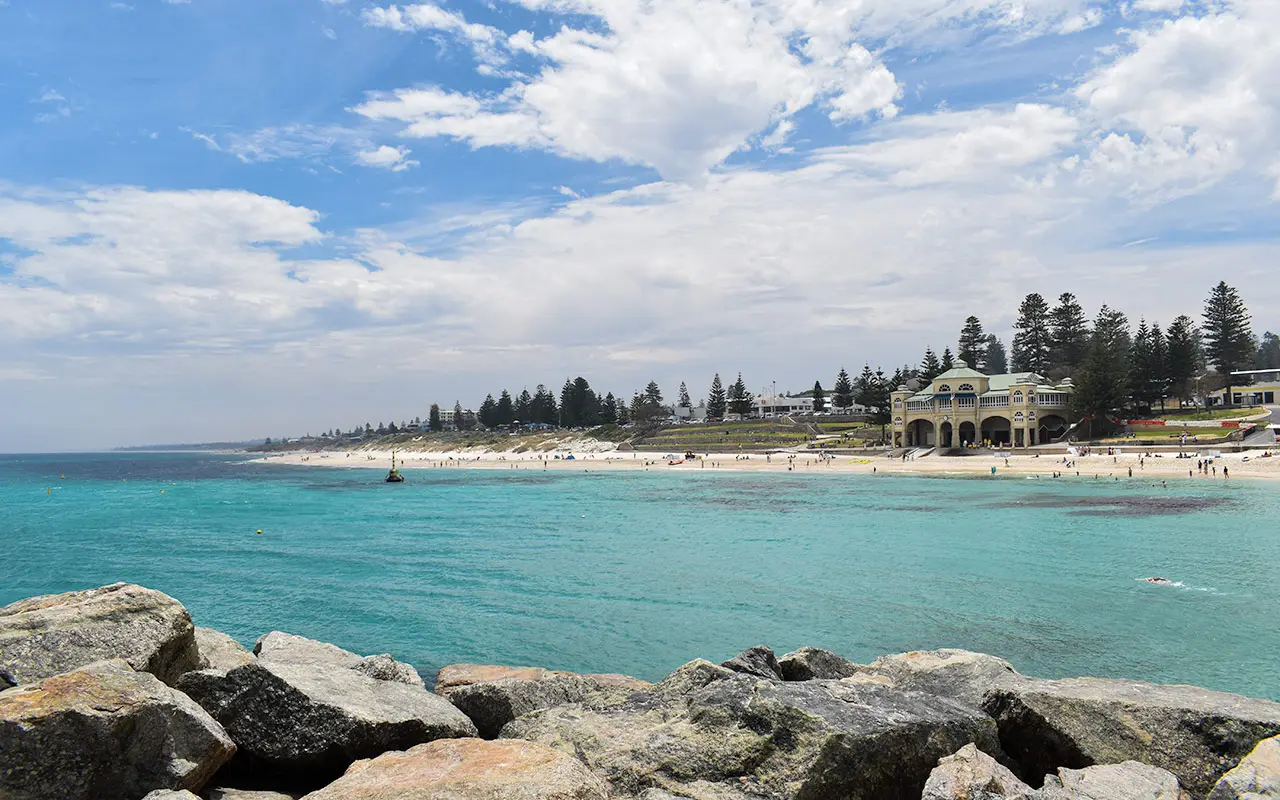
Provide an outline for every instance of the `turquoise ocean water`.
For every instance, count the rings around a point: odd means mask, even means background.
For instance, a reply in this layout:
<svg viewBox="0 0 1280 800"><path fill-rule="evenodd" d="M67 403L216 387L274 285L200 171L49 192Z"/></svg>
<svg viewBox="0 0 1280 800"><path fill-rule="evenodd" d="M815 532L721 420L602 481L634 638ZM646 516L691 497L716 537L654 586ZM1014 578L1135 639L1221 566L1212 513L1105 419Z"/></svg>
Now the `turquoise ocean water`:
<svg viewBox="0 0 1280 800"><path fill-rule="evenodd" d="M276 628L328 641L361 653L391 652L428 675L443 664L461 661L539 665L576 671L623 672L654 680L696 656L721 660L750 645L767 643L780 652L809 643L861 660L910 649L960 647L1003 655L1024 673L1046 676L1103 675L1189 683L1280 700L1280 486L1242 481L1157 485L1083 480L967 479L716 473L542 473L530 470L406 470L409 483L388 487L378 471L253 465L233 455L114 455L0 456L0 602L124 580L159 588L183 601L199 624L223 629L246 643ZM1159 587L1140 580L1158 574L1176 583Z"/></svg>

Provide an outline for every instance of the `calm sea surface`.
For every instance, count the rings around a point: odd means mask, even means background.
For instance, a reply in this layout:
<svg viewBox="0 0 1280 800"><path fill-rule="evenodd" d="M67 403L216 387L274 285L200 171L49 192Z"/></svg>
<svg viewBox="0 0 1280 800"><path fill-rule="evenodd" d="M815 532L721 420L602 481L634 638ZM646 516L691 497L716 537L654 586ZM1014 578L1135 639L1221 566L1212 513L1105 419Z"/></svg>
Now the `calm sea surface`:
<svg viewBox="0 0 1280 800"><path fill-rule="evenodd" d="M127 580L163 590L187 604L198 624L222 629L249 645L259 634L279 629L327 641L361 653L390 652L427 674L451 661L528 664L580 671L619 671L654 680L698 655L718 661L762 642L781 652L810 643L861 661L908 649L960 647L1003 655L1024 673L1046 676L1101 675L1190 683L1280 700L1280 485L1225 481L1161 487L1080 480L962 479L711 473L555 474L509 470L406 470L408 484L385 486L378 471L265 466L225 455L122 455L0 456L0 602ZM1165 576L1178 585L1146 585L1146 576Z"/></svg>

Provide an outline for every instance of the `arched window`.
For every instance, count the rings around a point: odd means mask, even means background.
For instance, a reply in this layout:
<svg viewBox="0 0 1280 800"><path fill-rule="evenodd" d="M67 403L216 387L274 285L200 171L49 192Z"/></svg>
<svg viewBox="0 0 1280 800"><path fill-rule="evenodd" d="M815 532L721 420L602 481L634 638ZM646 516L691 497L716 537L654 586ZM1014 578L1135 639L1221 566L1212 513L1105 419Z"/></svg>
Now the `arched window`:
<svg viewBox="0 0 1280 800"><path fill-rule="evenodd" d="M895 417L894 422L895 426L901 426L903 423L903 418L899 416L900 417Z"/></svg>
<svg viewBox="0 0 1280 800"><path fill-rule="evenodd" d="M1029 421L1035 421L1036 419L1036 414L1033 410L1033 412L1029 412L1028 417Z"/></svg>
<svg viewBox="0 0 1280 800"><path fill-rule="evenodd" d="M938 392L950 392L951 390L950 385L943 384L938 387Z"/></svg>
<svg viewBox="0 0 1280 800"><path fill-rule="evenodd" d="M899 410L902 406L902 398L895 398L894 403L894 408Z"/></svg>
<svg viewBox="0 0 1280 800"><path fill-rule="evenodd" d="M1014 422L1022 422L1024 418L1024 414L1021 412L1016 412L1014 416Z"/></svg>
<svg viewBox="0 0 1280 800"><path fill-rule="evenodd" d="M975 390L974 385L965 383L959 386L957 390L959 392L974 392Z"/></svg>
<svg viewBox="0 0 1280 800"><path fill-rule="evenodd" d="M1023 402L1024 396L1022 391L1015 391L1013 398L1014 403L1019 404Z"/></svg>

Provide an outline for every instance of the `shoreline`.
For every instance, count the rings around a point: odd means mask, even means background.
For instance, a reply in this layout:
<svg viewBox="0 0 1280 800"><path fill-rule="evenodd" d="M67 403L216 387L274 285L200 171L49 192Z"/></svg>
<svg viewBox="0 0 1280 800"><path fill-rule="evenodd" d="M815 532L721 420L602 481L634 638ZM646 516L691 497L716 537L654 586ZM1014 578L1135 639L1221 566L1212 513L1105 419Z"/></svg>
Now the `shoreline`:
<svg viewBox="0 0 1280 800"><path fill-rule="evenodd" d="M396 453L397 466L405 470L434 469L481 469L536 470L542 472L626 472L641 471L684 472L697 471L850 475L892 475L950 477L1007 477L1091 479L1125 482L1139 480L1172 480L1227 481L1235 479L1280 480L1280 451L1264 458L1260 452L1224 453L1214 458L1208 474L1198 473L1196 463L1209 455L1178 458L1172 454L1145 455L1140 451L1121 448L1113 455L1099 453L1074 457L1057 455L1014 454L1007 458L992 455L932 456L908 462L881 455L822 457L810 452L762 454L700 453L697 460L672 464L663 454L619 451L535 453L453 451ZM314 467L390 470L392 452L380 450L324 453L290 452L252 458L251 463Z"/></svg>

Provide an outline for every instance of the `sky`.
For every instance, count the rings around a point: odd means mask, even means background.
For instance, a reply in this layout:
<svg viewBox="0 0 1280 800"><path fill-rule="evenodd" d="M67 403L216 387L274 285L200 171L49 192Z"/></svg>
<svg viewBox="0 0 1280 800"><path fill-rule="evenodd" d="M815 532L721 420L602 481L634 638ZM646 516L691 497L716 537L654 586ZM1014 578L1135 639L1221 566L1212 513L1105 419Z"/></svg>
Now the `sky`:
<svg viewBox="0 0 1280 800"><path fill-rule="evenodd" d="M389 5L359 0L0 0L0 453L287 436L428 415L429 404L478 406L484 395L586 376L597 390L628 396L654 378L671 397L682 380L698 401L715 372L755 388L830 386L839 368L917 363L925 347L953 346L965 317L973 313L1008 344L1018 302L1028 292L1077 294L1091 315L1103 302L1152 321L1199 312L1210 287L1222 278L1241 289L1259 331L1280 329L1280 6L1275 0L499 0Z"/></svg>

